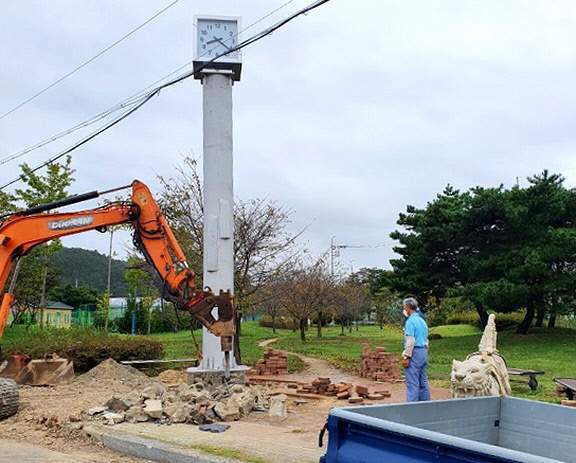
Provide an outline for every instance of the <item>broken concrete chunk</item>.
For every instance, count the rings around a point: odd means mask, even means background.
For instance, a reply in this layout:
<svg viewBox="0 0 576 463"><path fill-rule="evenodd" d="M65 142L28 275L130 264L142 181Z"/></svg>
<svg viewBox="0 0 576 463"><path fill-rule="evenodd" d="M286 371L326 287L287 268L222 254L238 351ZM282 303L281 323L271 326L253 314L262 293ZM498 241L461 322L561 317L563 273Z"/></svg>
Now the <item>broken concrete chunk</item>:
<svg viewBox="0 0 576 463"><path fill-rule="evenodd" d="M108 413L104 413L103 418L106 420L106 424L111 425L117 424L123 422L125 419L125 415L124 413L120 413L106 412Z"/></svg>
<svg viewBox="0 0 576 463"><path fill-rule="evenodd" d="M252 410L255 404L255 396L249 390L245 390L242 388L243 392L237 393L233 393L231 397L228 399L228 403L237 407L239 411L241 417L247 416Z"/></svg>
<svg viewBox="0 0 576 463"><path fill-rule="evenodd" d="M150 386L146 387L141 393L141 396L145 399L157 399L161 397L163 393L167 390L159 383L155 383Z"/></svg>
<svg viewBox="0 0 576 463"><path fill-rule="evenodd" d="M158 419L162 418L163 414L162 404L161 400L153 399L145 400L145 405L143 411L147 414L154 419Z"/></svg>
<svg viewBox="0 0 576 463"><path fill-rule="evenodd" d="M165 403L173 403L178 402L179 399L175 391L171 391L169 390L165 392L164 392L162 396L162 401Z"/></svg>
<svg viewBox="0 0 576 463"><path fill-rule="evenodd" d="M269 418L280 421L284 421L287 417L287 404L286 406L287 396L284 394L279 394L279 395L272 397L270 401Z"/></svg>
<svg viewBox="0 0 576 463"><path fill-rule="evenodd" d="M150 420L150 416L144 412L144 408L143 405L138 404L133 406L128 410L126 411L125 416L125 420L131 423L145 422Z"/></svg>
<svg viewBox="0 0 576 463"><path fill-rule="evenodd" d="M170 418L171 422L176 423L183 423L187 421L190 415L192 408L189 404L180 402L168 405L164 411L166 415Z"/></svg>
<svg viewBox="0 0 576 463"><path fill-rule="evenodd" d="M103 406L99 406L101 407L94 407L88 410L88 414L91 416L98 414L100 414L108 410L107 407Z"/></svg>
<svg viewBox="0 0 576 463"><path fill-rule="evenodd" d="M231 392L234 393L244 393L248 388L240 384L236 384L231 387Z"/></svg>
<svg viewBox="0 0 576 463"><path fill-rule="evenodd" d="M240 417L240 412L238 407L232 404L220 402L218 402L213 408L215 414L223 421L237 421Z"/></svg>
<svg viewBox="0 0 576 463"><path fill-rule="evenodd" d="M115 412L125 411L129 409L130 407L131 406L122 399L116 397L112 397L106 402L106 406L110 411Z"/></svg>
<svg viewBox="0 0 576 463"><path fill-rule="evenodd" d="M143 403L143 399L138 392L133 390L127 393L120 398L130 407Z"/></svg>

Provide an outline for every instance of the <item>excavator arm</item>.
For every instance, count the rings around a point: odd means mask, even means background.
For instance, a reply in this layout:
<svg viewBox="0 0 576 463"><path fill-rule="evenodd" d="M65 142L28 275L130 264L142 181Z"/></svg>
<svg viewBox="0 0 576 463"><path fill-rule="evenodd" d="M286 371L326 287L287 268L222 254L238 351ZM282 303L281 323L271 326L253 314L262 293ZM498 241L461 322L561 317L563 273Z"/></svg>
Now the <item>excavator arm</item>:
<svg viewBox="0 0 576 463"><path fill-rule="evenodd" d="M134 243L144 256L162 296L166 300L174 303L179 310L188 311L215 335L221 338L221 345L227 360L232 347L235 307L231 291L221 291L216 295L208 288L204 290L197 288L194 278L194 272L189 268L184 255L168 224L146 185L136 180L130 185L132 192L131 201L115 202L95 209L65 213L44 213L52 209L97 197L104 193L91 192L8 215L0 227L0 289L4 288L14 261L25 255L37 245L65 236L92 230L104 231L109 225L132 224ZM0 340L4 330L13 300L13 295L6 291L0 306ZM217 317L211 315L217 307Z"/></svg>

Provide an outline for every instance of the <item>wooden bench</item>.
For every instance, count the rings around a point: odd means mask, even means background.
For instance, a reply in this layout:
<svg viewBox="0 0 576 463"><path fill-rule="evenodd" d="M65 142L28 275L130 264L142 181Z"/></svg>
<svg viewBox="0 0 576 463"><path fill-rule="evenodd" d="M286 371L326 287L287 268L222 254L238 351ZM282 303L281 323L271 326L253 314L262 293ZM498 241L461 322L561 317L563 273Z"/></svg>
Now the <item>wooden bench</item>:
<svg viewBox="0 0 576 463"><path fill-rule="evenodd" d="M132 366L138 369L145 370L160 370L186 366L186 365L191 367L199 365L198 359L189 359L177 359L165 360L161 359L151 360L139 360L121 361L120 363L124 365Z"/></svg>
<svg viewBox="0 0 576 463"><path fill-rule="evenodd" d="M574 395L576 391L576 378L553 378L553 380L562 386L563 386L568 399L569 400L574 400Z"/></svg>
<svg viewBox="0 0 576 463"><path fill-rule="evenodd" d="M529 380L523 379L513 379L515 380L510 379L510 381L522 382L527 383L532 391L536 391L538 386L538 382L535 376L544 374L544 372L540 371L524 369L512 368L507 369L509 375L522 376L528 376Z"/></svg>

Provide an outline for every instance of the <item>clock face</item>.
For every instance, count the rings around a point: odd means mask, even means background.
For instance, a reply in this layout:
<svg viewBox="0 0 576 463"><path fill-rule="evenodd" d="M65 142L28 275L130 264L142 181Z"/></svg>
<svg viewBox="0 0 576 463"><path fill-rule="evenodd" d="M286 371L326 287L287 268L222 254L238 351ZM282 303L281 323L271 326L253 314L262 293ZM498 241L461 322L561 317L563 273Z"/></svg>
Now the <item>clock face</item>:
<svg viewBox="0 0 576 463"><path fill-rule="evenodd" d="M238 42L238 24L237 20L197 18L197 60L209 61L237 46ZM239 58L238 50L221 57L218 61L226 61L227 59L235 61Z"/></svg>

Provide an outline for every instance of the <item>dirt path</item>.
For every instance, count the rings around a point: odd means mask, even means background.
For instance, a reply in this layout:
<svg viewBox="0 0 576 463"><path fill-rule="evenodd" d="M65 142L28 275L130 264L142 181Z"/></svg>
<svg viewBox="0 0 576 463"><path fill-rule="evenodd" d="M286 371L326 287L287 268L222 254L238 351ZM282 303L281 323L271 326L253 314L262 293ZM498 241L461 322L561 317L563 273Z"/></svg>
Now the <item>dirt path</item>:
<svg viewBox="0 0 576 463"><path fill-rule="evenodd" d="M295 381L309 382L319 377L328 377L334 381L351 382L357 384L362 384L366 382L366 379L360 377L343 371L334 366L327 361L320 359L303 355L299 353L295 353L279 349L275 349L275 350L283 353L296 355L302 359L307 365L306 369L290 375ZM271 338L259 343L259 347L271 347L280 338Z"/></svg>

